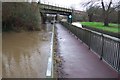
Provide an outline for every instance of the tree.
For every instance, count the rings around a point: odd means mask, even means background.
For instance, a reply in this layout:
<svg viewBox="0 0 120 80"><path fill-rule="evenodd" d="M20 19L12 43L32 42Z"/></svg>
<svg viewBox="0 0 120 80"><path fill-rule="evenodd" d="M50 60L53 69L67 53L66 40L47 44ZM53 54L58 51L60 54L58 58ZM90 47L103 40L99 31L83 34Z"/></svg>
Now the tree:
<svg viewBox="0 0 120 80"><path fill-rule="evenodd" d="M104 4L106 3L102 0L96 0L98 1L90 0L92 1L88 1L87 3L84 3L84 6L90 6L88 7L98 6L98 4L99 4L103 5L99 7L102 7L103 18L104 22L104 26L109 26L109 19L108 21L109 15L112 11L111 7L112 8L111 4L112 6L112 0L109 1L108 4ZM112 9L115 9L119 6L117 6ZM91 12L93 12L92 10Z"/></svg>
<svg viewBox="0 0 120 80"><path fill-rule="evenodd" d="M6 2L2 3L2 26L3 24L2 29L3 31L7 31L12 30L16 31L27 30L40 30L41 28L40 26L41 22L41 18L39 8L36 3L27 3L23 2L17 3L19 2L14 2L8 3L10 2Z"/></svg>
<svg viewBox="0 0 120 80"><path fill-rule="evenodd" d="M103 11L104 25L105 26L109 26L109 22L108 19L109 15L112 2L112 0L110 0L109 4L107 9L105 9L105 5L103 1L104 0L101 0L102 7Z"/></svg>
<svg viewBox="0 0 120 80"><path fill-rule="evenodd" d="M73 5L71 5L72 13L72 20L73 22L82 21L88 21L87 13L84 11L75 10L75 6Z"/></svg>
<svg viewBox="0 0 120 80"><path fill-rule="evenodd" d="M88 15L89 22L92 22L93 20L94 13L95 15L99 7L97 6L90 6L90 7L86 9L86 11Z"/></svg>

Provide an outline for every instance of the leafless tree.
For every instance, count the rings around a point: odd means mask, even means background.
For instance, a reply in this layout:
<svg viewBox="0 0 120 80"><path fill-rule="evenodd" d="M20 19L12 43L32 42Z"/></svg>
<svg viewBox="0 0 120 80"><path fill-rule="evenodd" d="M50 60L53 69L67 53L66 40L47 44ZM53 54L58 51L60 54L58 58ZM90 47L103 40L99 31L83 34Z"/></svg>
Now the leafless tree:
<svg viewBox="0 0 120 80"><path fill-rule="evenodd" d="M98 6L98 4L101 4L100 8L101 6L103 10L103 14L104 26L109 26L109 19L108 21L109 15L112 11L113 10L119 7L117 6L119 5L115 5L113 9L112 6L111 6L113 1L111 0L107 3L109 4L107 6L103 0L99 0L93 1L95 0L91 0L86 3L84 3L84 6L93 7L94 6ZM95 11L90 11L93 12ZM111 10L111 8L112 8L112 9Z"/></svg>
<svg viewBox="0 0 120 80"><path fill-rule="evenodd" d="M88 8L87 7L86 11L88 15L89 22L92 22L93 20L94 13L95 15L96 13L99 8L99 6L92 6Z"/></svg>

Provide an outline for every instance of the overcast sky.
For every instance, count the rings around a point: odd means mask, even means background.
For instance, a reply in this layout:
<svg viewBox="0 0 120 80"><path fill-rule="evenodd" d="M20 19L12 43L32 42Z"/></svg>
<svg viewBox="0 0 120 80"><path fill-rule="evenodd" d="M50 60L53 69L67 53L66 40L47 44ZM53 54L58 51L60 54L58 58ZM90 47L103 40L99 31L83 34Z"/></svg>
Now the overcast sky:
<svg viewBox="0 0 120 80"><path fill-rule="evenodd" d="M58 5L64 7L70 7L68 8L73 7L77 10L81 10L81 11L85 10L85 6L84 8L81 4L86 2L91 0L41 0L40 0L42 4L43 3L49 4L48 3L52 5ZM107 3L111 1L109 0L102 0ZM118 1L120 0L113 0L113 3ZM98 1L96 0L92 0L93 1ZM40 1L38 0L36 0L38 1Z"/></svg>
<svg viewBox="0 0 120 80"><path fill-rule="evenodd" d="M58 5L64 7L70 7L68 8L73 7L78 10L83 10L84 8L80 6L80 2L81 3L86 0L41 0L42 3L47 3L55 5Z"/></svg>
<svg viewBox="0 0 120 80"><path fill-rule="evenodd" d="M55 5L55 6L58 6L59 5L60 7L67 7L67 8L73 7L74 9L82 11L85 10L85 7L84 7L81 4L85 3L85 2L88 2L88 1L98 1L98 0L40 0L41 3L50 4L50 5ZM33 1L33 2L38 2L39 0L2 0L3 2L6 1L7 2L7 1L9 2L10 1L10 2L13 1L14 2L15 1L16 2L16 1L19 1L22 2L22 1L30 1L30 2ZM110 0L103 0L107 4L110 2ZM119 0L113 0L113 4L119 1ZM100 0L100 1L102 1ZM1 0L0 0L1 1ZM101 4L100 5L101 5Z"/></svg>

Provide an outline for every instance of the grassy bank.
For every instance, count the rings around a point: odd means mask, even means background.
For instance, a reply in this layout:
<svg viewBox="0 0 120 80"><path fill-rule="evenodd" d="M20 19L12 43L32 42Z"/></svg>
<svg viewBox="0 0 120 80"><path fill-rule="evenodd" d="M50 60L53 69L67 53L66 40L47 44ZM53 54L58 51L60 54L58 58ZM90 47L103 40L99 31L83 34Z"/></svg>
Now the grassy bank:
<svg viewBox="0 0 120 80"><path fill-rule="evenodd" d="M110 23L109 26L104 26L104 24L100 22L80 22L81 24L87 26L95 28L106 31L117 33L119 33L120 27L118 27L118 24L116 24Z"/></svg>
<svg viewBox="0 0 120 80"><path fill-rule="evenodd" d="M32 30L40 30L40 24L41 20L39 8L37 4L38 3L34 3L20 2L14 2L8 3L10 2L6 2L2 3L2 30L5 31L12 31L10 30L17 31L21 31L26 30L24 31L29 30L27 31Z"/></svg>

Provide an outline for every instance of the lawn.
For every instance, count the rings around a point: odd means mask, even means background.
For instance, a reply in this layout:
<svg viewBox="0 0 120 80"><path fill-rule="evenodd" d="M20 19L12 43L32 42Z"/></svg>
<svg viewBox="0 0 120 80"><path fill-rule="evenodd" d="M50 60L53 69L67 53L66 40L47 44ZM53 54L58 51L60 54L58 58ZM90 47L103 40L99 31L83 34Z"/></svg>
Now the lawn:
<svg viewBox="0 0 120 80"><path fill-rule="evenodd" d="M117 33L120 31L120 26L118 29L118 24L110 23L109 22L109 26L103 26L105 25L101 22L80 22L81 24L87 26L99 29L106 31Z"/></svg>

